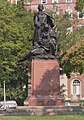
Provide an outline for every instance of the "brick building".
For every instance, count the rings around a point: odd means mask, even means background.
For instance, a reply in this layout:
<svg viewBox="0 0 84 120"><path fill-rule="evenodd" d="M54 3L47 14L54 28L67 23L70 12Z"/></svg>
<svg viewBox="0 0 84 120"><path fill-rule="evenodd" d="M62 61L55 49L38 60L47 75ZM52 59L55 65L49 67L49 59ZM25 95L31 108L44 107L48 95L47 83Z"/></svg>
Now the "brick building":
<svg viewBox="0 0 84 120"><path fill-rule="evenodd" d="M25 2L25 6L29 9L34 10L38 10L37 9L38 4L44 4L45 9L53 10L54 11L60 13L65 13L66 10L68 12L71 13L73 12L74 14L76 12L74 8L76 3L76 0L31 0L30 4L29 2L27 2L29 3ZM31 8L29 8L29 7L30 7Z"/></svg>
<svg viewBox="0 0 84 120"><path fill-rule="evenodd" d="M66 99L69 100L73 100L71 101L76 100L84 100L84 86L83 88L84 84L84 74L80 75L79 73L72 73L70 77L71 78L67 78L67 76L65 74L60 76L60 85L64 84L65 85L64 89L66 90L65 95Z"/></svg>
<svg viewBox="0 0 84 120"><path fill-rule="evenodd" d="M28 12L28 10L35 11L37 11L38 4L43 4L44 5L44 9L47 10L52 10L54 13L59 14L65 14L65 12L66 12L71 15L72 18L74 13L76 16L77 14L77 19L79 19L75 21L78 21L75 23L79 26L80 26L84 25L84 14L79 11L75 10L76 2L78 0L24 0L24 6ZM14 4L15 4L19 3L17 2L21 0L7 0Z"/></svg>
<svg viewBox="0 0 84 120"><path fill-rule="evenodd" d="M31 2L24 2L24 6L27 10L36 11L38 6L38 4L43 4L44 5L44 9L47 10L51 10L56 14L65 14L66 12L70 15L71 15L72 18L74 13L76 16L77 14L77 19L79 20L75 20L78 22L74 22L79 26L80 26L84 25L84 14L83 14L80 12L76 10L75 11L76 3L77 0L31 0Z"/></svg>

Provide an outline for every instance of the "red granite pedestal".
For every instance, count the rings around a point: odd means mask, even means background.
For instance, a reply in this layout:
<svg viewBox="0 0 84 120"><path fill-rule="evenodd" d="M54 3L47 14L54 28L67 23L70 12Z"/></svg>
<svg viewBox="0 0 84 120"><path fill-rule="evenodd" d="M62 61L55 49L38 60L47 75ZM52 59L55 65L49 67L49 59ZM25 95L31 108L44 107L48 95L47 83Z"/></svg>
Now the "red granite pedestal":
<svg viewBox="0 0 84 120"><path fill-rule="evenodd" d="M28 105L31 106L54 106L54 105L58 106L62 106L63 104L63 100L60 96L60 87L59 72L59 65L57 60L56 59L52 60L36 59L34 60L32 60L32 67L31 74L32 90L32 94L29 99L28 101Z"/></svg>

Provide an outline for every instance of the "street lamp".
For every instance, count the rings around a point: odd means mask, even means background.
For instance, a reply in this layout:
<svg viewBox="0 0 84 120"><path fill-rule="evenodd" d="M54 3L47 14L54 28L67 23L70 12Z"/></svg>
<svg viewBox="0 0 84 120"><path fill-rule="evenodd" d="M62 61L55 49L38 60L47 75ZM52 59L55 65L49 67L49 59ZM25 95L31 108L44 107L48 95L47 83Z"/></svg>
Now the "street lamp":
<svg viewBox="0 0 84 120"><path fill-rule="evenodd" d="M5 84L5 80L4 82L4 110L6 110L6 95Z"/></svg>

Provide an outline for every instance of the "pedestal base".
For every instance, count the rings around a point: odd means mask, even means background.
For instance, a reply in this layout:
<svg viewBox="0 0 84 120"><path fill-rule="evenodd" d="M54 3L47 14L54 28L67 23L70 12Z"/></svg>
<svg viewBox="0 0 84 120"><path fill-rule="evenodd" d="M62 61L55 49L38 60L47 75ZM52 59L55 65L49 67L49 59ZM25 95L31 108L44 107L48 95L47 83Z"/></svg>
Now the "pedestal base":
<svg viewBox="0 0 84 120"><path fill-rule="evenodd" d="M64 104L64 103L63 99L59 97L60 98L58 98L51 96L31 96L28 101L28 105L31 106L63 106Z"/></svg>
<svg viewBox="0 0 84 120"><path fill-rule="evenodd" d="M63 101L60 96L60 87L59 72L59 64L57 60L56 59L52 60L38 59L37 60L35 59L33 60L32 61L32 69L31 74L32 90L32 94L29 99L28 101L28 105L31 106L52 106L56 105L57 106L61 106L63 105Z"/></svg>

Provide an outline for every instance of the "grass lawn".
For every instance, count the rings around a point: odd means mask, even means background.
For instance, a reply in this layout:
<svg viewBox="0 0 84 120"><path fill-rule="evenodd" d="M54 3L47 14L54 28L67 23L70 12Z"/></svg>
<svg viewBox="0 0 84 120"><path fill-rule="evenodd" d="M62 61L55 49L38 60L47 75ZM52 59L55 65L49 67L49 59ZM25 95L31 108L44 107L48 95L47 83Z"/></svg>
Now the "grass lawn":
<svg viewBox="0 0 84 120"><path fill-rule="evenodd" d="M84 115L59 115L61 116L58 115L56 116L0 116L0 120L84 120Z"/></svg>

